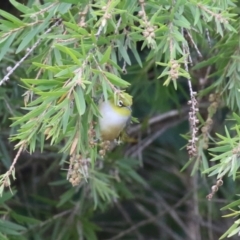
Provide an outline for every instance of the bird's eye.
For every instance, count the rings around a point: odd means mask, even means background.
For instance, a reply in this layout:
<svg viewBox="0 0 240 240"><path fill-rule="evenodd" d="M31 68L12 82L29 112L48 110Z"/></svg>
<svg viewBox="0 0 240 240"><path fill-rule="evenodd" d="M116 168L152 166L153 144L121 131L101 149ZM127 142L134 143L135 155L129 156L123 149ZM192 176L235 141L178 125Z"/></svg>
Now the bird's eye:
<svg viewBox="0 0 240 240"><path fill-rule="evenodd" d="M119 100L118 102L118 106L121 107L123 106L123 101Z"/></svg>

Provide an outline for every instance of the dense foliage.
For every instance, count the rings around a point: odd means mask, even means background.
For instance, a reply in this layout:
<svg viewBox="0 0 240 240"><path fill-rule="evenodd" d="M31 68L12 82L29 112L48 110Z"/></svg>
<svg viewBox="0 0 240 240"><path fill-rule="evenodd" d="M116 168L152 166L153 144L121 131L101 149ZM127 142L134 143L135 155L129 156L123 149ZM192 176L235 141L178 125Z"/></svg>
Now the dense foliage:
<svg viewBox="0 0 240 240"><path fill-rule="evenodd" d="M0 239L186 239L214 239L234 236L240 232L240 219L221 218L220 208L226 211L226 217L238 217L240 200L235 195L239 191L235 183L239 176L240 101L239 38L240 29L238 19L239 3L228 0L217 1L177 0L103 0L99 1L81 0L28 0L23 1L9 0L9 5L0 3L0 65L2 70L0 74L0 113L1 117L0 148L1 163L0 188L0 207L2 216L0 222ZM116 99L124 95L124 91L133 95L133 123L128 130L130 143L118 145L109 151L108 146L100 138L98 122L99 117L98 102L100 98L107 99L112 96Z"/></svg>

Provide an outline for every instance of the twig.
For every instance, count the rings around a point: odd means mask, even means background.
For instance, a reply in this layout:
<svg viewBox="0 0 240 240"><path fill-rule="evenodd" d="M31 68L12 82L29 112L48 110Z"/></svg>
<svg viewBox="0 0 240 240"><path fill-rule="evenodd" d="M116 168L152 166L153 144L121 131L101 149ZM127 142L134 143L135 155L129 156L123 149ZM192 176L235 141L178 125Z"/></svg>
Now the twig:
<svg viewBox="0 0 240 240"><path fill-rule="evenodd" d="M195 42L193 39L192 35L191 35L187 29L185 29L185 30L187 34L195 49L199 56L200 57L202 58L202 55Z"/></svg>
<svg viewBox="0 0 240 240"><path fill-rule="evenodd" d="M148 125L150 126L154 124L158 123L165 120L169 118L171 118L182 115L185 115L188 110L189 112L189 106L185 106L180 109L172 110L165 113L154 116L148 121ZM130 134L132 134L139 131L142 127L142 125L140 124L137 125L132 127L131 128L128 132Z"/></svg>
<svg viewBox="0 0 240 240"><path fill-rule="evenodd" d="M16 116L15 115L12 108L6 99L6 97L3 97L3 99L8 109L12 116Z"/></svg>
<svg viewBox="0 0 240 240"><path fill-rule="evenodd" d="M5 82L8 80L9 80L9 76L19 67L22 63L34 50L41 42L44 39L40 38L35 42L35 43L24 56L24 57L19 60L15 65L4 77L0 82L0 86ZM54 28L61 23L62 20L60 19L58 20L42 34L44 35L50 32Z"/></svg>
<svg viewBox="0 0 240 240"><path fill-rule="evenodd" d="M72 211L72 209L68 210L67 210L57 214L45 221L40 223L41 224L36 224L31 226L26 229L28 230L23 231L22 234L28 233L30 231L38 227L40 228L47 224L48 224L57 219L64 216Z"/></svg>
<svg viewBox="0 0 240 240"><path fill-rule="evenodd" d="M148 23L147 15L145 9L144 5L145 7L145 0L139 0L139 2L141 9L141 14L139 15L141 15L144 22L145 26L147 26L149 22Z"/></svg>
<svg viewBox="0 0 240 240"><path fill-rule="evenodd" d="M96 64L98 69L101 73L105 80L112 89L114 92L118 92L119 91L108 79L104 73L104 72L99 64L99 63L95 57L94 55L92 56Z"/></svg>
<svg viewBox="0 0 240 240"><path fill-rule="evenodd" d="M118 32L118 30L120 26L122 20L121 16L118 20L115 30L115 32L113 33L117 34Z"/></svg>
<svg viewBox="0 0 240 240"><path fill-rule="evenodd" d="M210 35L209 30L206 28L205 30L207 38L208 44L210 48L212 47Z"/></svg>
<svg viewBox="0 0 240 240"><path fill-rule="evenodd" d="M208 78L209 80L209 75L211 71L212 67L213 66L208 66L204 76L202 77L200 77L199 82L201 89L202 91L207 83ZM198 96L198 101L200 99Z"/></svg>
<svg viewBox="0 0 240 240"><path fill-rule="evenodd" d="M47 7L40 10L41 11L35 12L31 15L29 16L32 17L36 17L36 15L38 15L42 14L50 9L55 5L60 4L59 2L54 2L56 3L53 3Z"/></svg>
<svg viewBox="0 0 240 240"><path fill-rule="evenodd" d="M117 207L122 214L123 216L130 225L133 225L133 222L129 215L118 201L115 202L115 203ZM139 231L135 230L136 236L138 236L138 239L143 239L143 238Z"/></svg>
<svg viewBox="0 0 240 240"><path fill-rule="evenodd" d="M216 184L211 187L211 193L209 193L206 197L209 201L212 200L213 197L216 192L218 191L219 187L223 185L223 182L222 177L220 178L216 181Z"/></svg>
<svg viewBox="0 0 240 240"><path fill-rule="evenodd" d="M175 233L174 229L170 229L163 221L154 221L155 225L157 225L160 230L161 232L161 230L167 233L171 238L171 239L178 240L182 240L182 238ZM149 217L147 218L153 217L153 214L142 205L138 204L135 205L136 207L143 215Z"/></svg>
<svg viewBox="0 0 240 240"><path fill-rule="evenodd" d="M105 240L116 240L121 238L127 234L130 233L135 230L145 225L149 224L153 222L158 218L169 212L169 210L164 210L166 211L161 212L154 216L148 218L148 219L141 221L133 226L129 228L124 231L120 232L119 234L111 238ZM187 194L182 198L174 205L171 208L172 210L179 207L180 206L184 204L186 200L189 196L191 194Z"/></svg>
<svg viewBox="0 0 240 240"><path fill-rule="evenodd" d="M223 17L221 13L216 13L210 10L204 5L203 5L200 3L198 3L197 6L198 7L204 11L208 13L213 17L215 18L215 21L220 21L221 23L228 24L228 20L227 19Z"/></svg>
<svg viewBox="0 0 240 240"><path fill-rule="evenodd" d="M156 139L168 129L174 126L187 119L187 118L185 115L183 118L176 120L165 125L158 131L148 136L147 138L140 142L140 144L135 145L128 150L125 155L128 156L136 157L137 156Z"/></svg>
<svg viewBox="0 0 240 240"><path fill-rule="evenodd" d="M198 140L197 136L198 130L197 123L198 125L199 121L197 118L197 112L199 111L198 107L198 103L196 99L196 97L197 93L193 91L191 80L189 77L188 80L187 78L190 95L190 99L188 103L191 107L190 108L189 116L189 120L191 131L191 138L187 147L188 152L190 157L196 156L197 154L197 147L196 145ZM189 72L187 59L189 55L188 47L185 45L188 43L183 43L182 45L184 56L185 54L184 64L186 73L187 72ZM182 30L182 35L183 33L183 28Z"/></svg>
<svg viewBox="0 0 240 240"><path fill-rule="evenodd" d="M38 20L38 21L26 24L20 27L12 29L13 30L10 30L4 34L0 36L0 39L3 39L8 36L15 32L19 31L25 28L30 27L43 22L42 20Z"/></svg>
<svg viewBox="0 0 240 240"><path fill-rule="evenodd" d="M89 9L89 5L86 5L83 11L78 14L82 17L80 17L80 23L79 21L78 25L83 28L86 27L86 17Z"/></svg>
<svg viewBox="0 0 240 240"><path fill-rule="evenodd" d="M107 20L108 19L111 17L111 14L109 14L109 8L111 1L112 0L109 0L107 4L103 9L105 12L102 18L100 25L96 34L95 35L98 40L104 27L106 26Z"/></svg>
<svg viewBox="0 0 240 240"><path fill-rule="evenodd" d="M185 184L187 191L191 190L192 194L191 199L187 202L186 207L186 220L187 230L189 235L188 239L195 240L201 240L200 222L201 216L199 212L199 205L198 198L199 200L198 189L199 185L198 184L198 174L194 174L194 176L191 176L192 169L188 167L187 172L187 177L185 180ZM192 162L193 166L194 162Z"/></svg>
<svg viewBox="0 0 240 240"><path fill-rule="evenodd" d="M8 171L4 174L2 178L1 177L0 186L2 186L9 187L11 191L10 184L9 176L12 174L13 178L15 178L14 173L15 165L17 161L19 158L19 157L25 146L25 143L23 142L16 155L15 156L15 157ZM0 195L0 197L2 193L1 191Z"/></svg>
<svg viewBox="0 0 240 240"><path fill-rule="evenodd" d="M185 233L188 237L188 239L194 239L190 237L192 236L191 235L189 231L189 230L185 224L176 212L172 208L163 198L157 191L154 191L150 185L146 184L145 187L145 188L153 194L156 200L157 204L161 205L164 209L168 210L169 215L170 215L181 228ZM193 193L194 195L194 189L191 189ZM192 194L191 195L192 197Z"/></svg>

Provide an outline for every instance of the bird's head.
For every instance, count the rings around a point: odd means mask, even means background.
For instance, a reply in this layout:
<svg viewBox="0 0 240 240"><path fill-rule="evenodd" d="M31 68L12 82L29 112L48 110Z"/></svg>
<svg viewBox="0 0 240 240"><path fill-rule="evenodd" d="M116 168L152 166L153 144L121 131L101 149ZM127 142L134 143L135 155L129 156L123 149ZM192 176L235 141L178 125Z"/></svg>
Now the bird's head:
<svg viewBox="0 0 240 240"><path fill-rule="evenodd" d="M109 100L112 107L114 111L118 113L123 116L129 116L131 115L132 97L132 96L126 93L122 93L119 97L114 98L110 98Z"/></svg>

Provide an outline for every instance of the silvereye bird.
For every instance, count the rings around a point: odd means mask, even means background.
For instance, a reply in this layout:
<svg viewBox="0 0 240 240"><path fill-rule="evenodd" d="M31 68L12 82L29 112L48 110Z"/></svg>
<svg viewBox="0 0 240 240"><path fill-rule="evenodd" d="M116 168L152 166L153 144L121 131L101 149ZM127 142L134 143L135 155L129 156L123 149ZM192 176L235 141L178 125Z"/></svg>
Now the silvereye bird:
<svg viewBox="0 0 240 240"><path fill-rule="evenodd" d="M132 96L126 93L123 93L115 103L114 98L111 98L106 101L101 101L99 104L99 110L101 114L101 116L99 119L100 129L101 139L105 141L106 140L112 141L113 140L119 137L119 136L126 126L129 121L130 121L131 115Z"/></svg>

